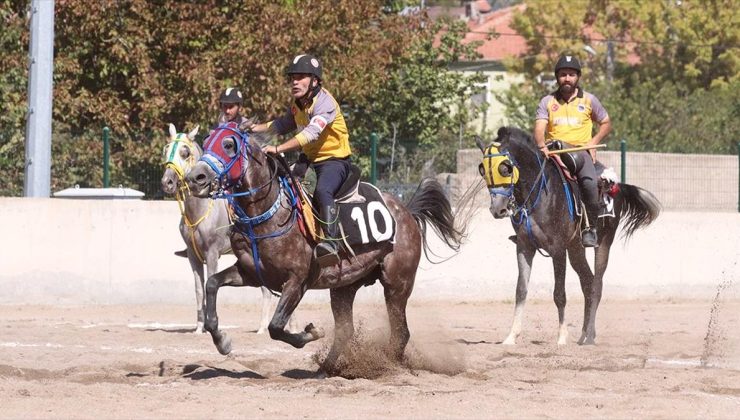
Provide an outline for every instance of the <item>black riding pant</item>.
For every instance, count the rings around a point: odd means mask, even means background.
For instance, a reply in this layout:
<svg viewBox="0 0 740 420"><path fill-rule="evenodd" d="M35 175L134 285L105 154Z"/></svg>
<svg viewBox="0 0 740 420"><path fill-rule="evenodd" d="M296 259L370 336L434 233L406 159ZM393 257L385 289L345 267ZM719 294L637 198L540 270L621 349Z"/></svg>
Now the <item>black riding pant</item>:
<svg viewBox="0 0 740 420"><path fill-rule="evenodd" d="M349 157L341 159L336 159L332 158L312 164L317 177L316 186L314 193L314 202L320 209L333 204L335 195L349 175L351 170L351 160Z"/></svg>
<svg viewBox="0 0 740 420"><path fill-rule="evenodd" d="M597 177L595 167L592 159L588 151L579 151L571 154L577 155L574 160L578 161L577 170L576 174L583 201L586 207L587 215L590 225L594 227L598 216L599 203Z"/></svg>

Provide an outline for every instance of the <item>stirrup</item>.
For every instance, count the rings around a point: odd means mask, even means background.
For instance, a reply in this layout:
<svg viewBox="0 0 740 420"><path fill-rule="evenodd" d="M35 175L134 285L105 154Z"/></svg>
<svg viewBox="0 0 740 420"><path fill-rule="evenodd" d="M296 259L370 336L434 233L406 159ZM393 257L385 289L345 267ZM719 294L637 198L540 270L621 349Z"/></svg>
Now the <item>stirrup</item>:
<svg viewBox="0 0 740 420"><path fill-rule="evenodd" d="M332 266L338 264L340 260L336 246L332 243L328 242L321 242L315 247L314 252L314 257L321 268Z"/></svg>

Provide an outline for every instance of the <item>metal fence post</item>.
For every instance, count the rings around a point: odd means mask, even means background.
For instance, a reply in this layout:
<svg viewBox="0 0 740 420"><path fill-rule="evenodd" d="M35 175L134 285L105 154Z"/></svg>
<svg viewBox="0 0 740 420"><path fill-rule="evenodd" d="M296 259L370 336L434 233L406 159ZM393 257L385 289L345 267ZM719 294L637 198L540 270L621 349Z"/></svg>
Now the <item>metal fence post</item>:
<svg viewBox="0 0 740 420"><path fill-rule="evenodd" d="M626 145L626 141L627 140L623 139L620 142L620 150L621 154L620 158L621 162L621 182L622 184L626 183L626 152L627 148Z"/></svg>
<svg viewBox="0 0 740 420"><path fill-rule="evenodd" d="M370 180L371 184L376 185L377 183L377 148L378 136L374 132L370 134L371 144L371 169Z"/></svg>
<svg viewBox="0 0 740 420"><path fill-rule="evenodd" d="M103 128L103 187L107 189L110 185L110 180L109 165L110 155L109 134L110 130L107 126Z"/></svg>

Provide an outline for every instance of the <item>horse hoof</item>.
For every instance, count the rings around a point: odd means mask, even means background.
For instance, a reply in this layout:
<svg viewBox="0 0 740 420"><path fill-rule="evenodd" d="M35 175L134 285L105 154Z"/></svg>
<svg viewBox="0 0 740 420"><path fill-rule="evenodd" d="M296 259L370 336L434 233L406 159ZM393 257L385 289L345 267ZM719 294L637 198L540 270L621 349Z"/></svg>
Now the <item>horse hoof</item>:
<svg viewBox="0 0 740 420"><path fill-rule="evenodd" d="M227 336L225 336L219 341L221 342L216 343L216 346L220 354L225 355L227 355L231 353L232 349L232 345L231 338Z"/></svg>
<svg viewBox="0 0 740 420"><path fill-rule="evenodd" d="M267 328L260 328L257 332L258 335L262 335L267 333Z"/></svg>
<svg viewBox="0 0 740 420"><path fill-rule="evenodd" d="M323 369L319 369L313 376L314 379L327 379L329 376L329 374Z"/></svg>
<svg viewBox="0 0 740 420"><path fill-rule="evenodd" d="M310 334L312 338L312 340L316 340L324 337L325 333L323 329L315 327L312 323L310 323L305 327L304 332Z"/></svg>
<svg viewBox="0 0 740 420"><path fill-rule="evenodd" d="M582 338L578 340L578 344L581 345L595 345L595 339L593 338L580 337Z"/></svg>

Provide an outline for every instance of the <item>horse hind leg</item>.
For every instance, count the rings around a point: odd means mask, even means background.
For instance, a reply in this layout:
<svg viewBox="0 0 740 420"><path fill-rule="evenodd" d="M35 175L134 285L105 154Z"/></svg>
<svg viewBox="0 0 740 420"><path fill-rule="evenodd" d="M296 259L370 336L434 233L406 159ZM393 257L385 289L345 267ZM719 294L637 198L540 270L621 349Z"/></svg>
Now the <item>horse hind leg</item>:
<svg viewBox="0 0 740 420"><path fill-rule="evenodd" d="M405 276L397 275L397 279L408 279L405 281L398 281L395 285L383 280L387 278L387 266L383 271L381 281L384 286L384 294L390 327L390 336L389 343L390 349L395 360L401 361L406 347L410 338L410 332L408 326L406 311L408 300L412 291L415 277L415 273L408 274Z"/></svg>
<svg viewBox="0 0 740 420"><path fill-rule="evenodd" d="M575 240L568 250L568 253L571 266L578 276L584 297L584 316L581 336L578 341L578 345L587 344L593 344L593 336L590 341L586 339L587 335L588 326L590 322L593 304L592 289L593 291L593 274L588 264L584 248Z"/></svg>
<svg viewBox="0 0 740 420"><path fill-rule="evenodd" d="M613 241L616 229L606 233L599 247L595 249L595 259L593 280L591 286L589 296L590 305L588 309L588 313L584 315L583 334L578 344L587 344L591 345L595 344L596 330L595 325L596 315L602 295L603 287L603 277L608 264L609 258L610 247Z"/></svg>
<svg viewBox="0 0 740 420"><path fill-rule="evenodd" d="M332 312L334 317L335 325L334 339L333 344L328 354L317 373L319 376L328 375L335 375L337 372L337 363L339 356L343 353L354 334L353 313L353 304L357 291L364 282L358 282L354 284L330 290Z"/></svg>

